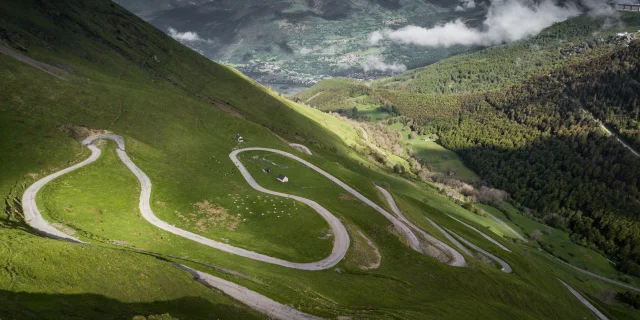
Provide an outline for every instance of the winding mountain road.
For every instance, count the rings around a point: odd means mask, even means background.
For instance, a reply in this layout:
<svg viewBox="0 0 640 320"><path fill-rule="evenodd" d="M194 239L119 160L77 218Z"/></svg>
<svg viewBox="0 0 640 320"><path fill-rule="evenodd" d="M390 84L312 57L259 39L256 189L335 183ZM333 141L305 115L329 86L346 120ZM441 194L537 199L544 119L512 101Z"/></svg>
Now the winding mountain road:
<svg viewBox="0 0 640 320"><path fill-rule="evenodd" d="M23 195L23 205L27 222L35 229L50 237L77 242L83 242L78 239L62 232L52 226L43 218L36 205L36 194L45 184L58 177L87 165L97 160L101 154L101 150L91 144L97 139L107 139L115 141L117 145L116 152L121 160L139 180L141 184L141 190L139 206L141 213L146 220L155 226L172 233L223 251L261 261L303 270L321 270L329 268L337 264L345 255L350 243L347 231L339 220L327 210L315 202L305 198L269 190L259 186L245 167L237 158L238 153L249 151L264 151L276 153L298 161L329 179L389 219L399 230L403 232L410 246L417 251L421 251L419 241L409 228L394 216L343 182L311 163L290 153L275 149L261 148L246 148L233 151L229 156L251 187L261 192L274 195L293 199L309 205L321 215L328 223L332 229L334 236L334 247L330 256L320 261L311 263L293 263L215 241L173 226L159 219L153 212L150 206L151 182L147 175L131 161L125 150L124 138L114 134L102 134L89 137L81 143L92 151L91 156L82 162L48 176L34 183Z"/></svg>
<svg viewBox="0 0 640 320"><path fill-rule="evenodd" d="M500 224L508 230L519 239L524 242L528 242L528 240L526 239L521 235L517 232L510 226L506 223L500 219L490 214L489 215L492 219Z"/></svg>
<svg viewBox="0 0 640 320"><path fill-rule="evenodd" d="M426 233L420 229L407 218L398 207L390 193L385 189L379 186L376 186L382 193L394 212L406 223L419 232L430 241L453 257L453 261L449 264L456 266L465 266L466 262L463 256L448 245ZM430 223L436 228L449 240L457 247L466 254L470 256L474 256L461 242L482 254L497 262L501 265L501 271L507 273L511 273L512 269L508 263L496 256L486 251L448 229L442 227L427 217L425 217L429 223ZM489 237L488 239L505 250L510 251L505 247ZM486 237L482 232L466 224L465 225L473 229ZM454 218L457 222L462 222Z"/></svg>
<svg viewBox="0 0 640 320"><path fill-rule="evenodd" d="M506 273L511 273L512 269L508 263L494 255L488 252L476 245L467 240L450 230L449 230L453 235L468 246L472 248L482 254L486 256L495 261L501 265L501 271L505 272Z"/></svg>
<svg viewBox="0 0 640 320"><path fill-rule="evenodd" d="M598 310L579 293L574 289L564 282L562 280L558 279L577 299L591 311L601 320L608 320L608 318Z"/></svg>
<svg viewBox="0 0 640 320"><path fill-rule="evenodd" d="M572 265L554 256L553 256L555 259L564 264L576 270L581 273L588 275L603 281L619 286L633 291L640 292L640 289L634 287L623 283L618 281L613 280L599 275Z"/></svg>
<svg viewBox="0 0 640 320"><path fill-rule="evenodd" d="M120 136L112 134L102 134L87 138L81 143L90 149L92 153L90 157L79 163L50 175L36 182L25 191L22 200L26 221L30 226L46 236L56 239L80 243L85 243L78 239L62 232L55 228L44 219L37 207L36 200L37 192L47 183L56 178L85 166L97 160L102 151L91 143L98 139L107 139L115 141L117 145L116 151L122 162L131 170L141 183L141 190L139 207L143 216L147 221L160 228L172 233L215 248L231 253L262 261L305 270L319 270L328 268L338 263L344 256L349 246L349 239L345 228L339 221L325 209L314 202L303 198L298 199L310 205L328 221L334 233L334 249L329 257L319 262L303 264L290 262L220 243L172 226L156 217L149 205L151 186L150 179L131 160L125 151L124 139ZM259 311L271 317L288 320L322 319L301 312L249 289L217 277L181 265L177 266L193 275L195 279L208 286L213 287ZM281 194L294 199L298 197ZM268 192L272 194L280 194L272 192Z"/></svg>
<svg viewBox="0 0 640 320"><path fill-rule="evenodd" d="M238 153L249 151L264 151L276 153L299 161L332 181L389 219L405 236L410 247L421 252L419 240L409 228L394 216L338 179L311 163L292 154L280 150L263 148L247 148L233 151L229 156L251 187L261 192L293 199L311 206L315 210L329 223L334 235L334 246L329 257L317 262L307 263L294 263L215 241L171 225L159 219L153 212L150 206L150 199L152 184L147 175L133 163L126 152L124 138L114 134L102 134L88 137L81 143L92 151L90 157L79 163L38 180L25 191L22 198L23 208L26 222L33 228L44 235L52 238L79 243L84 242L55 228L43 218L37 206L36 200L37 192L45 185L56 178L95 162L101 154L101 150L92 144L97 139L112 139L117 145L116 152L120 159L137 178L142 186L139 201L139 208L142 215L148 222L161 229L202 244L233 254L260 261L302 270L322 270L332 267L342 260L348 249L350 242L348 234L340 220L319 204L309 199L269 190L258 185L246 168L237 158ZM179 267L191 273L196 280L220 290L246 304L270 316L281 319L320 319L306 314L272 300L258 293L220 278L180 265Z"/></svg>
<svg viewBox="0 0 640 320"><path fill-rule="evenodd" d="M66 234L49 224L43 217L37 206L36 201L37 192L45 185L56 178L85 166L97 160L101 152L97 147L92 145L88 146L92 152L91 156L83 161L70 167L54 173L36 182L29 187L23 195L22 200L23 211L25 216L25 221L34 229L38 232L48 237L56 239L79 243L85 243L76 238Z"/></svg>
<svg viewBox="0 0 640 320"><path fill-rule="evenodd" d="M474 255L464 246L443 228L429 218L425 216L424 218L433 226L437 229L452 243L460 250L466 254L470 256Z"/></svg>
<svg viewBox="0 0 640 320"><path fill-rule="evenodd" d="M612 136L621 144L631 152L634 156L639 157L640 157L640 153L631 146L622 140L618 134L613 132L606 127L603 122L598 119L589 111L582 107L582 111L592 117L598 124L603 131Z"/></svg>
<svg viewBox="0 0 640 320"><path fill-rule="evenodd" d="M109 134L90 136L82 142L86 146L90 146L96 139L107 139L114 140L118 146L116 151L120 159L139 180L141 185L141 191L139 199L139 209L143 217L150 223L159 228L174 234L222 251L252 259L291 268L306 270L321 270L329 268L337 264L345 255L349 247L349 237L347 231L337 218L319 204L307 199L286 194L274 192L260 187L250 176L247 180L256 190L275 195L294 199L309 205L321 215L328 223L334 235L334 246L330 255L322 260L310 263L297 263L269 256L216 241L171 225L160 219L155 215L150 206L150 199L152 184L147 175L132 162L125 150L124 139L120 136ZM92 148L93 155L99 156L101 150Z"/></svg>
<svg viewBox="0 0 640 320"><path fill-rule="evenodd" d="M92 144L95 140L102 139L114 140L117 145L116 151L120 159L138 179L141 185L139 208L144 218L153 225L166 231L223 251L256 260L302 270L322 270L334 266L343 259L349 247L350 241L347 231L338 218L314 201L305 198L269 190L258 185L246 168L237 158L238 154L247 151L263 151L276 153L298 161L329 179L348 192L386 217L399 230L404 234L410 247L417 251L422 252L418 238L411 229L415 229L426 239L450 255L452 259L449 264L453 266L466 266L466 260L461 254L445 243L423 231L410 221L399 209L390 193L381 187L375 186L381 191L397 217L382 208L338 179L311 163L292 154L280 150L264 148L247 148L233 151L229 156L251 187L261 192L282 197L290 198L308 205L318 212L329 224L334 234L334 246L330 256L318 262L308 263L299 263L291 262L221 243L173 226L157 218L150 207L151 182L147 175L133 163L125 151L124 138L114 134L100 134L85 139L82 144L91 150L91 155L83 161L38 180L24 192L22 202L26 222L37 231L51 238L85 244L86 243L55 228L44 219L36 204L37 192L49 182L59 177L96 161L101 154L101 150ZM177 266L193 275L195 279L208 286L213 287L259 311L273 318L298 320L313 319L322 319L312 315L306 314L280 303L249 289L220 278L181 265ZM511 272L511 268L503 261L469 242L455 233L449 232L467 245L500 263L504 272ZM632 290L640 291L630 286L594 274L576 267L568 265L586 274ZM433 221L429 221L468 255L469 251ZM590 306L578 293L563 282L585 305ZM591 305L590 309L600 317L596 310ZM491 241L503 249L509 250L495 242Z"/></svg>
<svg viewBox="0 0 640 320"><path fill-rule="evenodd" d="M311 163L290 153L275 149L253 147L249 148L239 149L232 152L229 156L251 187L259 191L273 195L284 196L295 199L304 199L309 202L316 203L312 201L304 198L271 191L263 188L257 184L246 168L237 158L238 154L248 151L265 151L279 154L295 160L303 164L327 178L354 196L380 213L393 223L396 228L404 234L410 247L417 251L421 252L419 240L410 229L393 215L382 208L349 186L325 171Z"/></svg>
<svg viewBox="0 0 640 320"><path fill-rule="evenodd" d="M511 250L510 250L500 243L487 235L476 228L456 218L449 215L449 217L458 222L462 224L468 228L478 233L483 237L497 246L506 251L511 252Z"/></svg>
<svg viewBox="0 0 640 320"><path fill-rule="evenodd" d="M397 205L391 194L385 189L379 186L376 186L378 190L382 193L392 210L404 223L412 228L421 234L426 240L442 250L451 258L449 265L459 267L463 267L467 265L464 256L450 246L436 238L427 233L418 227L406 217ZM436 225L436 226L440 231L445 231L440 228ZM447 236L446 232L442 232L445 234L445 238ZM431 221L431 223L435 225L435 223Z"/></svg>
<svg viewBox="0 0 640 320"><path fill-rule="evenodd" d="M235 299L272 318L279 319L304 320L312 320L323 319L312 315L306 314L288 306L277 302L261 294L244 287L238 285L234 283L188 267L180 264L174 264L179 268L184 270L191 274L196 280L209 287L215 288Z"/></svg>

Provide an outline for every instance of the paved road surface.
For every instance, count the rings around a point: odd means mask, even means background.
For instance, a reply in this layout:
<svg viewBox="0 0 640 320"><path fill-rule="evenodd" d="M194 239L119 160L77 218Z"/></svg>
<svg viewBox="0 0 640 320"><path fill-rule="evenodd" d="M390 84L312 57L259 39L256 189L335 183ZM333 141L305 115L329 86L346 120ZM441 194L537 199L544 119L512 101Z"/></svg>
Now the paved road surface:
<svg viewBox="0 0 640 320"><path fill-rule="evenodd" d="M229 156L233 162L250 185L256 190L267 193L277 195L282 195L282 194L265 189L259 186L245 167L237 158L237 154L247 151L263 151L276 153L290 158L302 163L313 170L324 176L338 185L354 196L380 213L393 223L395 227L404 234L410 247L417 251L421 251L419 241L413 232L405 225L394 216L352 188L320 168L305 160L292 154L280 150L265 148L256 148L246 148L233 151ZM290 198L296 197L288 195Z"/></svg>
<svg viewBox="0 0 640 320"><path fill-rule="evenodd" d="M122 162L131 170L141 183L141 192L139 202L139 208L142 215L148 222L159 228L177 235L223 251L256 260L302 270L321 270L329 268L337 264L345 255L349 247L349 239L347 231L337 218L318 204L308 199L273 192L263 189L269 193L292 198L310 205L314 209L329 223L334 235L334 246L330 256L320 261L309 263L298 263L287 261L215 241L191 232L178 228L163 221L155 215L150 206L151 182L147 175L133 163L125 151L124 138L111 134L103 134L87 138L82 143L92 151L92 155L85 161L51 175L35 183L26 191L23 197L23 205L27 222L35 229L54 238L78 242L82 241L61 232L49 224L41 215L35 203L35 198L39 189L47 183L55 178L93 162L100 156L101 150L92 145L93 141L100 139L110 139L117 143L116 151Z"/></svg>
<svg viewBox="0 0 640 320"><path fill-rule="evenodd" d="M125 165L134 173L141 183L140 210L144 218L157 227L203 244L231 253L257 260L303 270L319 270L332 267L344 257L349 246L349 238L345 228L338 219L318 204L308 199L268 190L259 186L237 158L237 154L246 151L265 151L277 153L301 162L329 179L388 218L397 228L403 232L410 246L417 251L421 251L418 239L408 226L386 211L341 181L314 165L294 155L280 150L261 148L248 148L234 151L229 155L249 184L257 190L271 194L291 198L308 204L326 219L334 233L334 249L329 257L319 262L311 263L293 263L214 241L170 225L156 217L149 205L151 181L131 160L125 151L124 139L120 136L111 134L103 134L87 138L82 143L90 149L92 153L90 157L75 165L52 174L36 182L23 193L22 202L26 222L40 233L52 238L80 243L85 243L78 239L64 233L50 225L42 216L37 207L36 200L37 193L44 185L58 177L92 163L99 158L101 151L91 143L98 139L109 139L116 142L118 155ZM180 265L181 268L191 273L198 281L218 289L240 301L271 317L282 319L321 319L310 315L306 314L272 300L258 293L225 280ZM451 264L457 266L463 266L467 263L462 255L449 246L419 229L404 216L387 190L377 187L382 191L393 210L400 218L453 257ZM640 291L635 288L597 275L570 265L581 272L611 283L636 291ZM498 262L503 261L455 234L459 239L475 249L493 258ZM503 265L503 271L510 272L508 265ZM565 284L578 298L577 292Z"/></svg>
<svg viewBox="0 0 640 320"><path fill-rule="evenodd" d="M608 318L604 315L583 297L574 289L567 284L561 280L558 279L564 286L568 288L571 293L583 304L595 314L599 319L604 320L608 320Z"/></svg>
<svg viewBox="0 0 640 320"><path fill-rule="evenodd" d="M528 240L526 239L521 235L517 232L510 226L500 219L490 214L489 215L490 217L497 222L503 226L507 229L514 235L519 239L524 242L528 242Z"/></svg>
<svg viewBox="0 0 640 320"><path fill-rule="evenodd" d="M598 123L603 130L609 134L615 137L615 139L625 147L633 154L637 157L640 157L640 153L638 152L625 142L616 134L610 131L603 123L598 120L597 121Z"/></svg>
<svg viewBox="0 0 640 320"><path fill-rule="evenodd" d="M439 226L439 225L429 218L425 216L425 219L433 226L437 229L452 243L459 249L463 252L469 256L473 256L473 253L471 252L457 240L453 237L443 228Z"/></svg>
<svg viewBox="0 0 640 320"><path fill-rule="evenodd" d="M151 183L149 179L130 159L124 149L124 139L120 136L109 134L104 134L87 138L82 143L93 152L90 157L79 163L50 175L36 182L26 190L22 198L23 208L27 223L39 232L51 238L81 243L79 239L67 235L50 225L42 216L36 205L36 196L38 191L47 183L58 177L87 165L97 160L102 151L91 143L97 139L110 139L117 143L117 152L120 158L141 182L142 190L140 197L140 209L146 219L153 224L172 233L191 239L195 236L199 237L194 241L209 243L213 241L171 226L160 220L154 215L149 206L149 199L151 188ZM215 288L259 311L273 318L287 320L322 319L317 317L303 313L290 307L277 302L256 292L222 279L178 264L182 269L192 274L198 281ZM339 257L334 264L341 260L349 246L349 237L341 223L341 230L334 230L335 242L347 243L343 253L335 245L332 254L338 252ZM275 259L245 250L229 246L228 250L238 249L239 254L251 257L258 255L258 261L260 256L268 258ZM315 264L298 264L300 268L311 267L307 270L314 270ZM337 257L331 257L323 260L330 264ZM283 263L296 264L276 259Z"/></svg>
<svg viewBox="0 0 640 320"><path fill-rule="evenodd" d="M508 263L494 255L486 251L467 240L460 236L450 230L449 230L453 235L468 246L497 262L502 266L501 271L505 272L506 273L511 273L512 269Z"/></svg>
<svg viewBox="0 0 640 320"><path fill-rule="evenodd" d="M221 291L225 294L270 317L270 318L292 320L308 320L323 319L315 316L303 313L286 305L277 302L261 294L226 280L196 270L179 264L174 264L178 267L190 273L198 281L209 287L215 288Z"/></svg>
<svg viewBox="0 0 640 320"><path fill-rule="evenodd" d="M1 53L14 58L22 62L32 66L57 78L61 80L68 80L63 76L69 74L63 70L53 66L41 62L28 57L10 48L0 44L0 53Z"/></svg>
<svg viewBox="0 0 640 320"><path fill-rule="evenodd" d="M620 143L625 147L633 154L637 157L640 157L640 153L637 151L632 147L626 143L615 133L609 130L600 120L595 118L592 113L587 110L584 108L582 108L582 111L588 114L598 123L602 130L603 130L608 134L614 137Z"/></svg>
<svg viewBox="0 0 640 320"><path fill-rule="evenodd" d="M43 235L56 239L80 243L85 243L76 238L66 234L50 225L42 216L37 206L36 201L37 192L46 184L58 177L78 169L97 160L101 152L96 146L89 146L92 152L91 156L83 161L77 164L52 174L42 179L37 181L28 188L23 195L22 200L23 211L25 216L25 220L30 226Z"/></svg>
<svg viewBox="0 0 640 320"><path fill-rule="evenodd" d="M152 210L150 206L150 198L152 185L150 180L146 174L133 163L127 154L124 149L124 142L121 137L112 135L98 135L86 139L83 143L87 145L100 138L111 139L118 143L118 147L116 151L122 162L131 170L141 183L141 190L139 208L142 215L148 222L159 228L177 235L217 249L223 251L256 260L296 269L307 270L321 270L329 268L335 265L343 258L347 251L349 246L349 237L347 231L337 218L324 208L318 204L310 200L285 194L273 192L262 188L256 189L266 193L291 198L307 204L319 213L328 223L331 228L334 235L334 246L330 255L326 258L320 261L309 263L300 263L292 262L262 254L252 251L232 246L228 244L212 240L202 236L176 227L165 222L157 217Z"/></svg>
<svg viewBox="0 0 640 320"><path fill-rule="evenodd" d="M555 258L562 263L582 273L596 278L609 283L628 289L633 291L640 292L640 289L631 286L624 283L607 278L588 271L577 267L570 264L556 257L553 258Z"/></svg>
<svg viewBox="0 0 640 320"><path fill-rule="evenodd" d="M511 250L510 250L500 243L482 232L476 228L454 217L450 216L449 217L464 225L465 226L478 233L483 237L489 241L493 243L502 249L506 251L511 252Z"/></svg>
<svg viewBox="0 0 640 320"><path fill-rule="evenodd" d="M420 233L426 240L436 246L442 250L452 259L449 263L449 265L458 267L462 267L466 266L466 261L463 255L445 243L427 233L418 227L406 217L398 207L390 193L386 190L380 186L376 186L382 193L385 198L392 209L396 214L404 223ZM435 225L432 221L430 222ZM446 237L446 231L445 234Z"/></svg>

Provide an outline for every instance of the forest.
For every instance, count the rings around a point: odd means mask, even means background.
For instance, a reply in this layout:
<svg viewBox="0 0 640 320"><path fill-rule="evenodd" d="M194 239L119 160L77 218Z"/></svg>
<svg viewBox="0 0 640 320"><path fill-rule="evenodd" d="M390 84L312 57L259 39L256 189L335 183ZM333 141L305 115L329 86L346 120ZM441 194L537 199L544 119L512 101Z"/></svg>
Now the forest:
<svg viewBox="0 0 640 320"><path fill-rule="evenodd" d="M612 136L606 134L590 113L603 117L603 122L624 126L622 132L630 132L637 137L636 104L640 90L636 90L639 81L640 43L634 42L628 47L624 46L607 56L561 68L545 76L540 76L497 92L466 96L460 103L461 111L457 122L421 119L429 129L439 134L442 146L457 152L469 167L478 173L491 186L508 191L519 206L532 209L535 215L550 225L570 231L575 242L602 251L619 261L621 270L640 276L640 161Z"/></svg>
<svg viewBox="0 0 640 320"><path fill-rule="evenodd" d="M428 67L367 84L355 81L327 82L304 93L319 99L310 103L320 109L331 107L337 109L351 101L355 106L361 101L377 105L419 133L437 133L441 145L459 154L467 166L483 179L482 184L507 191L515 204L541 221L569 232L574 242L604 253L614 260L622 271L640 276L640 160L611 135L600 128L601 123L636 149L640 149L640 40L616 35L616 28L599 34L603 24L594 23L594 17L583 16L550 28L529 40L450 58ZM640 27L640 15L622 14L621 21L630 29Z"/></svg>

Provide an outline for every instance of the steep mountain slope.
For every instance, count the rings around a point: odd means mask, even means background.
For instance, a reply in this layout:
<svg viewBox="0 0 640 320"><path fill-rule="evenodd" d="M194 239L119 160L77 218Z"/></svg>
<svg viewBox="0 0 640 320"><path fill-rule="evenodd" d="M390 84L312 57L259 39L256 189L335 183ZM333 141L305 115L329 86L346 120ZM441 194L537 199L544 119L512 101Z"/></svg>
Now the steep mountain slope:
<svg viewBox="0 0 640 320"><path fill-rule="evenodd" d="M585 16L556 25L530 40L448 59L423 69L415 70L399 76L370 83L327 81L298 96L301 100L326 110L347 110L365 102L400 118L400 122L412 125L412 131L437 133L443 146L460 154L467 165L493 186L507 190L521 205L531 208L538 217L553 226L570 230L576 243L606 252L612 258L621 262L618 266L624 271L639 274L637 208L638 158L618 141L601 130L598 121L602 121L631 145L637 147L638 43L634 35L610 36L623 30L636 31L640 22L640 15L623 13L619 24L609 29L602 29L602 19Z"/></svg>
<svg viewBox="0 0 640 320"><path fill-rule="evenodd" d="M467 211L429 185L387 173L350 148L363 138L350 124L284 99L229 68L218 65L186 48L112 2L100 0L26 1L0 2L0 36L7 53L0 60L0 144L0 188L5 208L0 214L0 314L4 318L129 318L139 315L188 319L262 317L216 291L202 286L170 263L183 264L267 297L286 307L324 318L409 319L552 319L584 319L592 315L555 277L561 278L591 299L610 284L582 276L538 250L535 244L515 241L494 221ZM229 253L157 227L140 208L140 192L151 192L143 202L165 223L219 243L289 261L304 263L326 257L336 236L316 211L290 198L271 196L252 188L229 155L234 149L250 147L270 148L294 154L324 171L317 171L299 161L256 148L237 157L257 183L270 190L312 200L335 216L352 240L344 258L331 268L315 271L300 270ZM35 181L88 158L90 150L77 142L87 136L108 131L123 136L126 148L107 141L93 143L102 153L94 162L47 183L34 199L45 220L60 230L89 244L83 245L45 238L27 225L21 200L24 190ZM480 256L465 254L466 267L452 267L434 242L418 239L422 248L414 250L395 227L390 203L378 192L377 185L389 191L404 215L425 233L449 247L455 246L427 218L501 259L514 270L510 274ZM618 303L591 302L609 316L629 317L630 311ZM455 217L485 232L512 252L504 250L448 216ZM284 139L305 144L314 155L295 151ZM136 174L120 160L124 150ZM289 176L289 183L276 181L276 173ZM152 187L137 181L143 171ZM268 166L273 174L262 172Z"/></svg>
<svg viewBox="0 0 640 320"><path fill-rule="evenodd" d="M328 79L296 96L303 101L322 110L350 109L358 104L357 98L363 101L363 95L369 96L364 101L375 106L405 108L403 115L420 118L412 112L428 112L424 109L435 110L442 103L436 99L454 99L458 95L495 91L520 82L534 75L544 74L575 61L587 59L609 51L611 47L626 43L626 40L612 38L616 33L628 31L635 32L640 25L639 16L632 14L623 14L619 17L584 15L552 26L531 39L485 49L474 53L464 54L440 61L427 67L409 71L394 77L381 79L367 83L351 80L346 83L342 80Z"/></svg>
<svg viewBox="0 0 640 320"><path fill-rule="evenodd" d="M306 87L328 76L375 77L425 65L456 53L467 51L471 48L461 46L430 50L416 50L386 43L373 47L369 46L369 38L372 32L385 28L398 28L408 25L429 26L458 18L473 20L481 14L484 7L478 5L475 9L464 12L453 11L458 4L454 2L411 0L406 1L372 0L360 0L338 1L333 0L207 1L173 1L151 2L135 0L115 1L129 9L160 29L175 37L213 60L233 65L261 83L271 85L284 92L301 86Z"/></svg>

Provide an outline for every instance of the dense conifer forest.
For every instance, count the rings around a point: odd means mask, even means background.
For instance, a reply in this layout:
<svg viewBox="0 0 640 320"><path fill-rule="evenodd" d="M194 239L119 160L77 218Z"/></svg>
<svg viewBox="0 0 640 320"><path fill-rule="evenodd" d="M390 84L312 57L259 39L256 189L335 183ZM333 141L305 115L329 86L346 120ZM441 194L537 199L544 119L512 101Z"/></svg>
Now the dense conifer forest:
<svg viewBox="0 0 640 320"><path fill-rule="evenodd" d="M564 229L571 233L574 242L603 252L616 261L622 271L640 276L640 160L614 137L601 128L600 122L633 147L640 149L639 107L640 83L640 42L637 38L615 35L615 28L600 34L603 23L596 23L598 18L585 16L553 26L533 39L448 59L431 66L367 84L348 80L335 80L322 83L298 97L319 109L341 111L366 103L389 113L390 120L413 124L411 128L419 133L439 135L442 146L458 153L467 165L484 179L480 183L508 191L513 201L525 211L552 226ZM640 15L623 14L621 20L626 27L640 25Z"/></svg>

